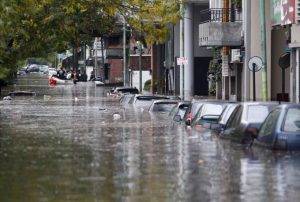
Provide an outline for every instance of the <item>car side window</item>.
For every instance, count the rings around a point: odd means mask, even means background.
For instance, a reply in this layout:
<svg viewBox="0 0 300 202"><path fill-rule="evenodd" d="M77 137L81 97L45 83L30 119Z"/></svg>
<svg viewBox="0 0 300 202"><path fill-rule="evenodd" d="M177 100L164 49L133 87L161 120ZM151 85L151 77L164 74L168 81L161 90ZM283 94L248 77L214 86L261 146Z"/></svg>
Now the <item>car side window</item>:
<svg viewBox="0 0 300 202"><path fill-rule="evenodd" d="M228 119L228 123L227 128L231 128L237 126L235 125L239 125L243 109L243 106L239 106L241 107L237 107L235 111L232 114L229 120Z"/></svg>
<svg viewBox="0 0 300 202"><path fill-rule="evenodd" d="M300 108L291 108L289 109L288 110L285 119L283 127L283 130L287 132L299 132L300 130Z"/></svg>
<svg viewBox="0 0 300 202"><path fill-rule="evenodd" d="M271 112L270 113L265 120L262 125L260 132L260 136L266 136L271 134L276 126L276 124L280 114L280 109L276 109Z"/></svg>

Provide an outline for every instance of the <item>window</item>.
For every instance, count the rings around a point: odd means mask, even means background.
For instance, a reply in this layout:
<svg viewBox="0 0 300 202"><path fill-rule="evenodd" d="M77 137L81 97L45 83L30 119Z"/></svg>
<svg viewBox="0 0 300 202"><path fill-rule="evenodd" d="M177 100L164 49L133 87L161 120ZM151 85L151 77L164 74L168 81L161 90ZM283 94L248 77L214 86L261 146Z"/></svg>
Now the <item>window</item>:
<svg viewBox="0 0 300 202"><path fill-rule="evenodd" d="M243 110L243 108L245 107L241 106L237 108L233 113L228 122L228 127L226 128L231 128L235 127L239 125L241 121L241 118Z"/></svg>
<svg viewBox="0 0 300 202"><path fill-rule="evenodd" d="M263 106L253 105L248 107L247 116L247 121L253 123L259 123L263 122L269 113L268 107L267 106Z"/></svg>
<svg viewBox="0 0 300 202"><path fill-rule="evenodd" d="M170 112L175 105L176 107L176 103L156 103L155 105L154 103L153 111L162 112Z"/></svg>
<svg viewBox="0 0 300 202"><path fill-rule="evenodd" d="M284 131L287 132L300 132L300 108L292 108L288 109L284 123L283 128Z"/></svg>
<svg viewBox="0 0 300 202"><path fill-rule="evenodd" d="M221 115L219 123L224 124L224 126L229 119L232 114L238 105L236 104L231 104L227 106L226 109L225 108Z"/></svg>
<svg viewBox="0 0 300 202"><path fill-rule="evenodd" d="M280 114L280 109L277 109L271 112L270 113L267 117L262 126L260 132L260 136L264 136L271 135L271 133L272 133L276 126L277 121Z"/></svg>

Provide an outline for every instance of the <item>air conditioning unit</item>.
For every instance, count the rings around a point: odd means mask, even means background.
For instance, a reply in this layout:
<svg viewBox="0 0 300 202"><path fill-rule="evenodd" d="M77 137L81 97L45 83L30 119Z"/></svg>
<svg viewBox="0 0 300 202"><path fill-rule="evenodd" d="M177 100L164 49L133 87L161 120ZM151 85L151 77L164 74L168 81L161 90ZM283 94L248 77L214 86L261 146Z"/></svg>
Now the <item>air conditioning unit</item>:
<svg viewBox="0 0 300 202"><path fill-rule="evenodd" d="M231 49L231 63L237 63L241 62L241 60L240 49Z"/></svg>

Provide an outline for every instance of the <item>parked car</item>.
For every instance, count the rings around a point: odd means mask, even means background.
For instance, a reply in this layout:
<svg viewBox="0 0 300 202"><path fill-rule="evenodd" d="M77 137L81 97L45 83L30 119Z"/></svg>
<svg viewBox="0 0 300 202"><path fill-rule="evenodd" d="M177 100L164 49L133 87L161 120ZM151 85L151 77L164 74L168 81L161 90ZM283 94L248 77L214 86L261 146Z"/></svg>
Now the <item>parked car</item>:
<svg viewBox="0 0 300 202"><path fill-rule="evenodd" d="M277 150L300 150L300 104L284 104L279 106L272 110L263 123L259 131L258 136L256 140L254 140L254 144Z"/></svg>
<svg viewBox="0 0 300 202"><path fill-rule="evenodd" d="M102 77L97 77L93 79L94 82L96 86L103 86L104 84Z"/></svg>
<svg viewBox="0 0 300 202"><path fill-rule="evenodd" d="M199 109L205 102L216 101L216 99L193 99L190 104L190 105L186 111L186 112L183 119L184 120L186 125L188 126L190 125Z"/></svg>
<svg viewBox="0 0 300 202"><path fill-rule="evenodd" d="M183 119L184 115L190 104L190 101L179 101L177 105L173 107L173 108L169 114L169 115L171 118L173 120L177 122L181 122Z"/></svg>
<svg viewBox="0 0 300 202"><path fill-rule="evenodd" d="M49 68L49 66L47 65L38 65L39 69L39 72L42 72L44 74L48 74Z"/></svg>
<svg viewBox="0 0 300 202"><path fill-rule="evenodd" d="M253 138L257 136L257 131L271 110L278 106L278 102L244 102L246 103L241 103L235 109L231 115L223 131L220 132L220 136L224 138L228 138L243 144L252 144Z"/></svg>
<svg viewBox="0 0 300 202"><path fill-rule="evenodd" d="M154 100L149 108L149 112L162 112L166 113L167 112L169 113L172 109L173 107L177 105L178 101L179 100L162 99L164 100Z"/></svg>
<svg viewBox="0 0 300 202"><path fill-rule="evenodd" d="M139 107L146 108L148 109L154 100L167 99L169 98L165 96L151 95L136 95L135 97L131 99L129 103L132 104L133 104L134 107Z"/></svg>
<svg viewBox="0 0 300 202"><path fill-rule="evenodd" d="M119 100L120 104L129 104L130 102L130 100L134 99L135 95L136 94L125 94L121 96Z"/></svg>
<svg viewBox="0 0 300 202"><path fill-rule="evenodd" d="M224 130L231 115L236 109L239 105L239 103L228 103L225 107L218 120L217 123L205 123L203 126L204 128L211 129L213 134L218 135L219 135L220 131Z"/></svg>
<svg viewBox="0 0 300 202"><path fill-rule="evenodd" d="M137 88L133 87L115 87L117 88L113 89L109 92L110 96L118 97L124 94L139 94L139 90Z"/></svg>
<svg viewBox="0 0 300 202"><path fill-rule="evenodd" d="M218 123L220 117L223 111L228 103L223 101L219 101L215 100L217 101L212 101L203 103L196 114L194 119L192 121L191 125L192 127L197 129L201 129L205 128L204 125L207 124Z"/></svg>
<svg viewBox="0 0 300 202"><path fill-rule="evenodd" d="M57 75L57 70L54 68L49 68L48 71L48 76L50 77L54 75Z"/></svg>
<svg viewBox="0 0 300 202"><path fill-rule="evenodd" d="M25 73L35 73L40 72L40 70L39 66L35 64L30 64L32 65L29 65L25 71L27 72Z"/></svg>

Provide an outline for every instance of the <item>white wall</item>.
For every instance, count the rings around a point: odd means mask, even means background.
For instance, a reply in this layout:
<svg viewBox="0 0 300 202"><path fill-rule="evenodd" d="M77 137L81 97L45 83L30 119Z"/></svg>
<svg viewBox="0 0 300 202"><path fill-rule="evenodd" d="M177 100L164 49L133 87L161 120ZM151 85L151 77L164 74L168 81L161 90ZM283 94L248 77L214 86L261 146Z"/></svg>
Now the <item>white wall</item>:
<svg viewBox="0 0 300 202"><path fill-rule="evenodd" d="M137 87L135 88L139 89L140 73L139 71L132 71L132 87ZM142 71L142 88L144 88L144 85L146 81L151 79L153 77L150 75L150 71Z"/></svg>

